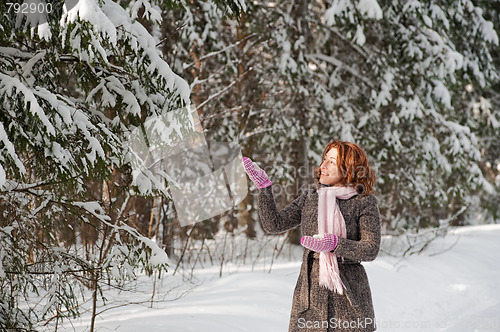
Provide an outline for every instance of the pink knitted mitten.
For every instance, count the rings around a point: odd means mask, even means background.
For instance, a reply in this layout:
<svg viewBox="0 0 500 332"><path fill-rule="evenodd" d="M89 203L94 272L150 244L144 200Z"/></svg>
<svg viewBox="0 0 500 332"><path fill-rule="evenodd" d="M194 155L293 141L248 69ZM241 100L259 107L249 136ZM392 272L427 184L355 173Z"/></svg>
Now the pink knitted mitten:
<svg viewBox="0 0 500 332"><path fill-rule="evenodd" d="M338 236L333 234L323 234L323 237L318 237L302 236L301 243L304 247L316 252L324 252L333 251L336 247L338 243Z"/></svg>
<svg viewBox="0 0 500 332"><path fill-rule="evenodd" d="M250 158L244 157L242 161L243 166L245 171L258 189L262 189L271 186L272 183L265 172L261 169L254 163L252 161Z"/></svg>

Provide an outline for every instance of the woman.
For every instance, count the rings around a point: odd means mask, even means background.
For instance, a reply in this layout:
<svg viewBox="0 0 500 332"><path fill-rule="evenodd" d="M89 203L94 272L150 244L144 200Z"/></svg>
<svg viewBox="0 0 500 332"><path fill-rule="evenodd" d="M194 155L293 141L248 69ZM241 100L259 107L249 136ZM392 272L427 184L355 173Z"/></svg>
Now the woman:
<svg viewBox="0 0 500 332"><path fill-rule="evenodd" d="M356 144L340 141L330 141L324 150L320 167L314 170L317 183L311 186L288 206L280 211L277 210L271 187L272 183L264 171L260 169L248 158L242 158L245 170L260 192L258 199L260 220L265 231L272 234L284 232L300 225L303 236L300 243L305 247L302 265L294 293L289 331L372 331L376 329L371 293L365 269L359 262L374 260L379 252L380 240L380 218L376 197L372 194L375 177L365 152Z"/></svg>

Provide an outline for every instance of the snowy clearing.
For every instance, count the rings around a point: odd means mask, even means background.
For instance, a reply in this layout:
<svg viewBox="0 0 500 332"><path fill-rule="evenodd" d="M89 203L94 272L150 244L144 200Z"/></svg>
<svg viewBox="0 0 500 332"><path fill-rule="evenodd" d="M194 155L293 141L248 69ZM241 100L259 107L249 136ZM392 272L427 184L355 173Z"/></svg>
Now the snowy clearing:
<svg viewBox="0 0 500 332"><path fill-rule="evenodd" d="M374 262L364 263L371 284L378 327L378 331L500 331L500 266L498 256L500 249L500 224L456 228L444 238L439 238L431 244L424 254L405 258L379 256ZM227 266L219 279L219 267L194 270L196 284L184 282L182 275L168 276L156 287L157 293L153 307L148 303L120 307L106 311L97 318L96 331L218 331L222 332L247 331L287 331L293 291L301 263L298 259L292 262L282 261L274 262L269 274L270 261L264 262L253 270L251 264L238 267ZM146 300L151 297L152 285L142 283L137 293L129 294L113 292L113 303ZM80 318L64 324L63 331L89 331L90 316L86 314ZM293 256L300 257L300 248L296 249ZM191 271L184 271L188 277Z"/></svg>

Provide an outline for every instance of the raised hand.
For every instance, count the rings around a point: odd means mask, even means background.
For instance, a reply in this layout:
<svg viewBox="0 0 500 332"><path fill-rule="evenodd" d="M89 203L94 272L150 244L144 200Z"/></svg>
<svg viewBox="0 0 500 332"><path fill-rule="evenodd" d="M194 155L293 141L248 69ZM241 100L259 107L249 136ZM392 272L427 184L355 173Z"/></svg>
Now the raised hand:
<svg viewBox="0 0 500 332"><path fill-rule="evenodd" d="M243 166L245 171L251 180L255 185L258 189L262 189L271 186L272 183L265 172L256 165L250 158L244 157L242 161Z"/></svg>

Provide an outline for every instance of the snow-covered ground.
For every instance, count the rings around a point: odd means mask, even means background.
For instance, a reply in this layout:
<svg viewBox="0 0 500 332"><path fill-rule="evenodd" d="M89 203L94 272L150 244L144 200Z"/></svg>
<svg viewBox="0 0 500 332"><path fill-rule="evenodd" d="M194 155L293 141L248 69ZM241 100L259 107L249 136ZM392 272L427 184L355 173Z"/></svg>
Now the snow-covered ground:
<svg viewBox="0 0 500 332"><path fill-rule="evenodd" d="M378 327L378 331L451 331L455 332L486 331L500 331L500 224L458 228L433 242L423 254L402 258L380 255L374 262L364 263L371 284ZM225 267L223 275L219 278L219 267L194 270L196 286L181 274L164 278L162 283L156 285L156 301L151 308L149 303L121 306L105 311L96 320L96 331L170 331L174 332L191 331L209 331L226 332L245 331L272 332L287 331L293 290L298 275L300 260L292 261L275 261L269 274L270 261L252 268L251 264L235 267ZM114 292L113 303L136 301L141 302L151 296L152 284L141 286L137 293ZM80 318L64 324L63 331L88 331L90 319L87 313Z"/></svg>

